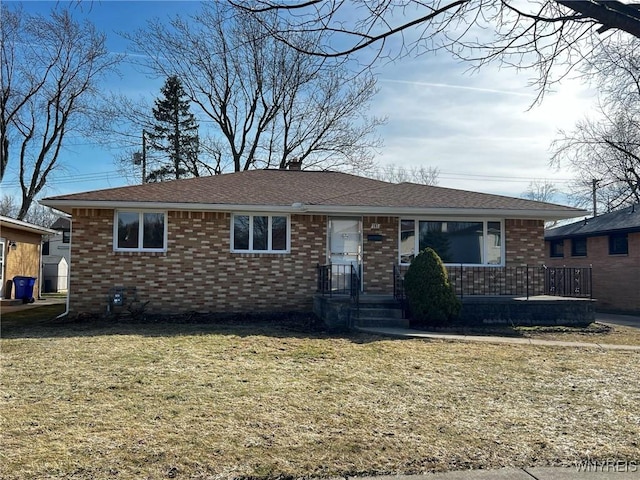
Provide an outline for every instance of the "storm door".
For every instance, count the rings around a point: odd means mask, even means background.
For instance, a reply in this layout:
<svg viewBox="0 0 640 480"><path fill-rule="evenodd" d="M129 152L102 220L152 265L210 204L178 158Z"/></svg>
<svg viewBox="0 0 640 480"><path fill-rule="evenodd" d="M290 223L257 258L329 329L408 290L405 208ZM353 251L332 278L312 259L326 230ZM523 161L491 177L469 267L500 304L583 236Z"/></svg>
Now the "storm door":
<svg viewBox="0 0 640 480"><path fill-rule="evenodd" d="M362 246L362 219L358 217L333 217L329 218L328 239L328 260L332 267L332 289L337 290L348 291L350 287L352 266L361 278Z"/></svg>

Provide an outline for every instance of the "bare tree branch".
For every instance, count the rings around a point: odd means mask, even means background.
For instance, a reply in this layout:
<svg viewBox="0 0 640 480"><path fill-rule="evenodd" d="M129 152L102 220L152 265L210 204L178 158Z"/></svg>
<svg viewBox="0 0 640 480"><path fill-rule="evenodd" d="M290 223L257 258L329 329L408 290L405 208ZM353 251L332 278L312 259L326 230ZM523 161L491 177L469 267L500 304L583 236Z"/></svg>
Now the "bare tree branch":
<svg viewBox="0 0 640 480"><path fill-rule="evenodd" d="M609 210L640 202L640 95L636 95L634 103L629 100L633 97L623 95L615 96L610 92L603 96L598 117L579 122L573 132L560 132L560 136L553 144L554 154L550 163L557 166L567 162L576 173L576 180L573 187L574 195L586 204L591 200L592 188L595 181L597 188L597 198L600 206L599 210ZM618 72L623 78L629 62L634 59L627 59L628 61L602 67L608 72ZM624 91L625 83L619 78L616 83ZM630 76L628 84L633 85L636 79ZM601 77L601 81L606 81L606 77ZM604 57L610 60L617 57Z"/></svg>
<svg viewBox="0 0 640 480"><path fill-rule="evenodd" d="M372 61L382 58L394 59L406 55L413 55L445 49L477 68L491 62L512 67L537 71L537 79L533 82L539 91L538 101L552 85L571 73L575 67L596 52L614 33L640 37L640 5L623 3L616 0L535 0L524 2L513 0L347 0L290 2L282 0L256 0L251 2L239 0L235 3L261 20L275 12L286 22L284 27L271 28L270 33L281 41L307 54L325 57L344 57L360 51L374 52ZM319 37L317 43L305 49L290 42L291 35L311 31Z"/></svg>
<svg viewBox="0 0 640 480"><path fill-rule="evenodd" d="M17 217L21 219L26 216L35 197L42 191L50 174L55 170L66 136L86 124L88 104L95 94L98 80L119 62L119 57L109 54L105 47L105 38L89 23L80 24L74 20L68 10L54 8L49 17L26 15L20 9L12 10L0 4L1 24L8 27L0 29L1 76L0 127L2 174L10 163L10 154L17 154L22 201Z"/></svg>
<svg viewBox="0 0 640 480"><path fill-rule="evenodd" d="M144 56L143 66L158 76L178 75L183 80L186 93L203 114L202 124L213 125L218 135L217 146L225 145L221 153L230 157L235 171L257 168L283 168L293 157L305 160L305 167L327 168L331 167L358 168L370 160L370 150L378 145L378 140L371 135L381 120L366 117L363 112L376 91L375 80L368 72L357 78L343 66L343 61L310 57L273 38L269 30L275 26L222 3L206 3L198 13L188 18L176 17L166 24L154 19L145 30L125 35ZM314 44L316 39L312 34L305 33L289 37L288 42L304 48ZM277 22L278 18L272 15L267 21Z"/></svg>

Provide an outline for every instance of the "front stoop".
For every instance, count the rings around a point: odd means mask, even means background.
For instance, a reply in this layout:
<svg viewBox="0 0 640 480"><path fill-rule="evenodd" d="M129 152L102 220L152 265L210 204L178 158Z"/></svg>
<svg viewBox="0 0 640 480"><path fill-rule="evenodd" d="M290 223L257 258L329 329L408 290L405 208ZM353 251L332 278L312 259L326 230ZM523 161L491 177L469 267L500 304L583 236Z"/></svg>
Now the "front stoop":
<svg viewBox="0 0 640 480"><path fill-rule="evenodd" d="M392 297L383 296L364 295L360 297L359 308L352 306L351 311L352 325L355 327L376 327L399 328L409 328L409 320L403 317L402 305Z"/></svg>
<svg viewBox="0 0 640 480"><path fill-rule="evenodd" d="M403 317L401 304L390 295L377 295L361 294L359 298L359 307L356 307L348 295L324 296L316 293L313 303L313 311L316 316L321 319L327 328L334 331L342 331L360 327L370 327L405 328L409 327L409 321Z"/></svg>

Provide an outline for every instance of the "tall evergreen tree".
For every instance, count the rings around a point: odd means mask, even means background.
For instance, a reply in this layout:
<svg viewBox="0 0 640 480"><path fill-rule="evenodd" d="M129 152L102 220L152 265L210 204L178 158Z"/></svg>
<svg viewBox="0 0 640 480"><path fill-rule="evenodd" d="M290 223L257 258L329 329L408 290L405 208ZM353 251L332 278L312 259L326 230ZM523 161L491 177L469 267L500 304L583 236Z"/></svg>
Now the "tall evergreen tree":
<svg viewBox="0 0 640 480"><path fill-rule="evenodd" d="M180 78L176 76L169 76L161 90L162 97L155 100L155 106L153 110L154 122L153 131L149 132L150 142L150 148L163 153L164 160L148 174L147 181L156 182L190 176L199 176L198 162L199 144L198 129L199 125L190 109L190 102L183 88Z"/></svg>

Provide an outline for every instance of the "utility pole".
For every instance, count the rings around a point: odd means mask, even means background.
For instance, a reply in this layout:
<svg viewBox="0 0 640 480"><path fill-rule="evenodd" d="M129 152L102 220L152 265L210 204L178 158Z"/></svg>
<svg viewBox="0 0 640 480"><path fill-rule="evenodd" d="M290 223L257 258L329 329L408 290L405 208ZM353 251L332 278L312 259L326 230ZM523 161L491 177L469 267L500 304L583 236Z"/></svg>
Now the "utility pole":
<svg viewBox="0 0 640 480"><path fill-rule="evenodd" d="M143 128L142 133L142 184L146 183L146 132Z"/></svg>
<svg viewBox="0 0 640 480"><path fill-rule="evenodd" d="M592 191L593 211L593 217L597 217L597 204L596 195L597 185L600 180L596 179L592 179Z"/></svg>

